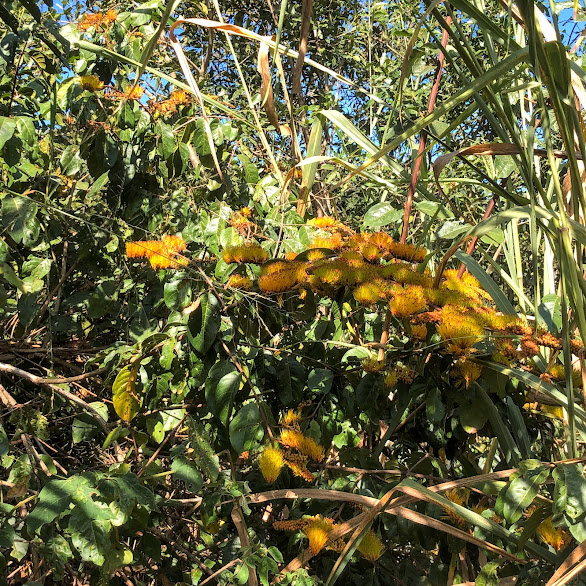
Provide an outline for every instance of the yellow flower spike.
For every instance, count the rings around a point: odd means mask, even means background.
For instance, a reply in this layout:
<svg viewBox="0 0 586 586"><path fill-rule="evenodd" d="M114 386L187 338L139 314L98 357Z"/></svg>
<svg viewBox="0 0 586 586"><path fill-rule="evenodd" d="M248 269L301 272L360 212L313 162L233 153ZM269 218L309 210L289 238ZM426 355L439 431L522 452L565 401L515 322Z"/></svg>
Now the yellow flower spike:
<svg viewBox="0 0 586 586"><path fill-rule="evenodd" d="M303 519L283 520L273 521L273 529L280 531L296 531L303 528L308 525L311 521L310 519L302 518Z"/></svg>
<svg viewBox="0 0 586 586"><path fill-rule="evenodd" d="M86 75L79 78L82 89L89 91L93 93L100 90L104 87L104 83L95 75Z"/></svg>
<svg viewBox="0 0 586 586"><path fill-rule="evenodd" d="M411 333L413 338L419 340L424 341L427 337L427 327L423 324L416 324L411 326Z"/></svg>
<svg viewBox="0 0 586 586"><path fill-rule="evenodd" d="M572 538L569 533L561 528L552 526L552 517L547 517L537 528L537 532L541 539L557 551L559 551L567 546L571 542Z"/></svg>
<svg viewBox="0 0 586 586"><path fill-rule="evenodd" d="M388 234L384 232L378 232L369 235L369 242L373 244L382 250L387 251L391 248L394 242L392 238Z"/></svg>
<svg viewBox="0 0 586 586"><path fill-rule="evenodd" d="M307 482L312 483L315 481L315 477L313 475L306 467L304 463L300 463L288 460L286 460L285 463L295 475L302 478Z"/></svg>
<svg viewBox="0 0 586 586"><path fill-rule="evenodd" d="M258 280L259 288L265 293L282 293L292 289L299 283L299 274L298 267L292 267L261 276Z"/></svg>
<svg viewBox="0 0 586 586"><path fill-rule="evenodd" d="M281 425L284 427L298 428L301 419L301 415L299 411L294 411L293 409L289 409L281 418Z"/></svg>
<svg viewBox="0 0 586 586"><path fill-rule="evenodd" d="M414 263L418 263L423 261L427 253L426 249L409 244L405 244L394 242L389 247L389 251L391 256Z"/></svg>
<svg viewBox="0 0 586 586"><path fill-rule="evenodd" d="M466 388L469 388L471 383L478 379L482 371L482 367L480 365L465 359L460 359L455 364L452 373L458 378L464 381Z"/></svg>
<svg viewBox="0 0 586 586"><path fill-rule="evenodd" d="M371 305L380 300L381 294L383 291L381 287L375 282L366 282L357 286L353 291L353 295L357 302L363 305Z"/></svg>
<svg viewBox="0 0 586 586"><path fill-rule="evenodd" d="M251 291L253 287L253 282L249 277L241 275L234 274L230 276L230 277L227 283L228 286L233 288L240 289L247 291Z"/></svg>
<svg viewBox="0 0 586 586"><path fill-rule="evenodd" d="M361 244L360 251L364 258L370 262L373 262L380 259L380 252L377 246L369 242Z"/></svg>
<svg viewBox="0 0 586 586"><path fill-rule="evenodd" d="M279 449L271 447L266 447L261 454L259 458L259 466L264 478L267 482L272 483L276 481L284 464L284 459L283 452Z"/></svg>
<svg viewBox="0 0 586 586"><path fill-rule="evenodd" d="M474 345L483 339L483 328L473 314L469 314L463 313L461 309L453 306L445 306L441 312L441 320L437 327L437 331L443 340L447 342L448 349L454 354L458 356L468 354Z"/></svg>
<svg viewBox="0 0 586 586"><path fill-rule="evenodd" d="M251 216L252 215L252 211L250 207L244 206L246 207L241 208L240 213L243 216L247 218Z"/></svg>
<svg viewBox="0 0 586 586"><path fill-rule="evenodd" d="M389 389L395 387L398 381L398 376L396 370L395 371L394 369L387 372L384 377L384 386Z"/></svg>
<svg viewBox="0 0 586 586"><path fill-rule="evenodd" d="M331 217L325 216L323 217L310 219L307 223L317 228L325 229L334 227L338 224L337 220Z"/></svg>
<svg viewBox="0 0 586 586"><path fill-rule="evenodd" d="M286 447L291 448L295 448L299 450L304 438L303 434L297 430L287 429L283 429L281 433L280 440Z"/></svg>
<svg viewBox="0 0 586 586"><path fill-rule="evenodd" d="M315 442L312 438L304 436L298 449L304 455L316 462L321 462L324 457L324 448L320 445Z"/></svg>
<svg viewBox="0 0 586 586"><path fill-rule="evenodd" d="M392 297L389 303L389 307L393 315L398 318L403 318L408 317L423 310L426 306L426 301L424 296L423 289L419 286L414 285L403 288L397 288L392 290Z"/></svg>
<svg viewBox="0 0 586 586"><path fill-rule="evenodd" d="M342 237L339 233L334 233L328 238L323 238L319 237L315 238L313 242L309 248L325 248L333 250L339 250L343 244Z"/></svg>
<svg viewBox="0 0 586 586"><path fill-rule="evenodd" d="M385 367L385 360L379 360L375 358L371 358L369 359L365 359L361 362L361 366L364 371L370 373L374 373L381 372Z"/></svg>
<svg viewBox="0 0 586 586"><path fill-rule="evenodd" d="M362 539L357 549L365 558L372 562L373 562L379 559L383 553L384 547L380 539L372 530L368 530Z"/></svg>
<svg viewBox="0 0 586 586"><path fill-rule="evenodd" d="M303 528L303 533L309 538L309 547L312 553L316 555L323 549L328 539L329 535L332 531L334 527L334 523L332 519L320 517L322 516L316 517Z"/></svg>
<svg viewBox="0 0 586 586"><path fill-rule="evenodd" d="M241 263L262 264L268 259L268 255L267 251L257 244L247 244L239 246L228 247L222 252L223 259L227 264L234 263Z"/></svg>

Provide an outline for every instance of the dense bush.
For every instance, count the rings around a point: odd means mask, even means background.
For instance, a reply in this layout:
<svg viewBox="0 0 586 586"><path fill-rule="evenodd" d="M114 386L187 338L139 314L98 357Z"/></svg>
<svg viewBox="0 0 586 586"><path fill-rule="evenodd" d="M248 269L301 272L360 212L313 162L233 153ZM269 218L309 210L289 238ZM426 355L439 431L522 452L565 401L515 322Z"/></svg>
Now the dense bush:
<svg viewBox="0 0 586 586"><path fill-rule="evenodd" d="M305 65L297 92L296 55L284 55L267 32L295 49L304 18L299 6L245 6L236 1L220 8L214 3L108 5L56 7L17 0L0 5L0 199L0 470L0 577L4 584L334 584L479 584L579 583L586 526L586 482L581 454L586 425L584 405L584 299L583 80L579 30L567 34L556 6L545 17L527 1L507 10L459 0L448 7L391 2L314 4ZM579 39L571 52L562 44Z"/></svg>

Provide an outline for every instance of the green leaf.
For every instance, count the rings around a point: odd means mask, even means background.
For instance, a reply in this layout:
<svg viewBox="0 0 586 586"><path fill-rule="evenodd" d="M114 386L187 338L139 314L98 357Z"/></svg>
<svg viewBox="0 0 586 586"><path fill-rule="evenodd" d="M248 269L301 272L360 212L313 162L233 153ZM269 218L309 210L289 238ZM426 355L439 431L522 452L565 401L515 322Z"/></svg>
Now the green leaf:
<svg viewBox="0 0 586 586"><path fill-rule="evenodd" d="M194 463L181 455L173 460L171 468L175 478L184 482L188 490L192 493L198 493L203 486L203 478Z"/></svg>
<svg viewBox="0 0 586 586"><path fill-rule="evenodd" d="M235 452L239 454L245 451L252 451L258 447L264 436L264 428L262 424L262 418L258 404L254 401L243 406L236 414L230 423L229 429L230 435L230 441Z"/></svg>
<svg viewBox="0 0 586 586"><path fill-rule="evenodd" d="M102 188L108 183L109 179L109 173L110 172L106 171L99 176L93 183L87 193L87 198L90 200L99 193Z"/></svg>
<svg viewBox="0 0 586 586"><path fill-rule="evenodd" d="M426 410L427 418L430 422L435 424L441 422L445 415L445 407L442 401L441 393L439 389L435 387L428 395L426 402Z"/></svg>
<svg viewBox="0 0 586 586"><path fill-rule="evenodd" d="M193 460L202 472L214 482L217 478L220 472L219 463L219 459L211 446L209 435L205 429L201 424L194 422L190 417L187 422L190 445L193 450Z"/></svg>
<svg viewBox="0 0 586 586"><path fill-rule="evenodd" d="M383 202L372 206L365 214L362 226L376 229L389 224L398 222L402 217L403 211L392 207L390 203Z"/></svg>
<svg viewBox="0 0 586 586"><path fill-rule="evenodd" d="M140 366L140 360L133 366L126 366L119 372L113 384L113 403L115 411L123 421L128 422L134 418L140 412L141 403L136 393L136 380L138 373L138 369Z"/></svg>
<svg viewBox="0 0 586 586"><path fill-rule="evenodd" d="M173 153L175 149L175 141L173 133L172 127L160 121L159 121L157 125L157 129L160 137L159 148L159 152L165 160L169 158Z"/></svg>
<svg viewBox="0 0 586 586"><path fill-rule="evenodd" d="M550 472L550 468L542 465L538 460L525 460L519 463L521 473L512 479L500 492L495 507L495 512L500 515L511 524L517 522L521 517L523 512L533 501L539 490L539 487L548 479Z"/></svg>
<svg viewBox="0 0 586 586"><path fill-rule="evenodd" d="M88 518L80 508L76 506L73 510L69 519L68 530L71 536L71 540L73 545L84 561L93 563L98 566L102 566L111 550L111 545L109 535L111 524L107 521L99 521Z"/></svg>
<svg viewBox="0 0 586 586"><path fill-rule="evenodd" d="M66 148L62 154L60 161L61 170L64 175L71 176L77 174L81 170L82 160L79 154L79 146L75 145L71 145Z"/></svg>
<svg viewBox="0 0 586 586"><path fill-rule="evenodd" d="M483 428L488 419L488 415L481 402L476 397L476 389L469 389L470 392L463 396L460 401L459 415L461 424L465 431L470 434L476 433Z"/></svg>
<svg viewBox="0 0 586 586"><path fill-rule="evenodd" d="M28 516L26 520L26 524L28 531L32 534L36 533L43 526L52 522L60 515L69 510L69 506L72 501L73 493L80 487L84 480L81 476L77 475L64 480L57 479L49 481L41 490L36 506Z"/></svg>
<svg viewBox="0 0 586 586"><path fill-rule="evenodd" d="M318 368L311 371L308 377L307 384L308 389L316 393L325 394L330 391L333 383L334 375L329 369L324 369Z"/></svg>
<svg viewBox="0 0 586 586"><path fill-rule="evenodd" d="M200 307L193 313L189 322L188 335L190 341L194 349L201 354L205 354L211 347L214 342L220 327L221 321L219 310L220 304L217 298L212 293L202 294ZM191 334L196 331L196 335Z"/></svg>
<svg viewBox="0 0 586 586"><path fill-rule="evenodd" d="M234 398L240 387L241 379L241 375L231 363L226 361L220 361L211 368L205 383L205 395L209 410L220 419L223 424L227 425L232 411Z"/></svg>
<svg viewBox="0 0 586 586"><path fill-rule="evenodd" d="M72 439L74 444L91 439L102 429L94 417L87 413L83 413L74 418L72 425ZM108 408L106 404L98 401L89 403L89 405L97 411L104 421L108 421Z"/></svg>
<svg viewBox="0 0 586 586"><path fill-rule="evenodd" d="M16 120L2 116L0 116L0 149L2 149L7 141L11 139L16 129Z"/></svg>
<svg viewBox="0 0 586 586"><path fill-rule="evenodd" d="M29 241L35 241L39 234L40 226L37 218L38 204L32 200L22 197L5 197L2 202L2 224L7 230L11 238L18 243Z"/></svg>

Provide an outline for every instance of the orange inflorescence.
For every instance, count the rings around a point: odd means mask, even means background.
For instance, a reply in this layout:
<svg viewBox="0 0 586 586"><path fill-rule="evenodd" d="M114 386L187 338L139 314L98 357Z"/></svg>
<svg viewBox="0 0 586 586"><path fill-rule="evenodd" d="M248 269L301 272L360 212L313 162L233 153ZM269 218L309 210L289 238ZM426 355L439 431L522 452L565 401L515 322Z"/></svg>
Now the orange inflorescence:
<svg viewBox="0 0 586 586"><path fill-rule="evenodd" d="M317 516L310 521L303 529L303 533L309 538L309 547L312 553L316 555L323 549L326 544L330 534L334 527L334 523L333 519Z"/></svg>
<svg viewBox="0 0 586 586"><path fill-rule="evenodd" d="M304 464L300 464L294 461L286 460L286 464L296 476L300 477L307 481L311 483L315 481L313 474L308 470Z"/></svg>
<svg viewBox="0 0 586 586"><path fill-rule="evenodd" d="M374 373L381 372L385 367L385 360L379 360L375 358L371 358L369 359L364 359L361 363L362 368L365 372Z"/></svg>
<svg viewBox="0 0 586 586"><path fill-rule="evenodd" d="M164 236L161 240L153 241L139 241L126 243L126 253L128 258L148 258L153 269L166 268L179 268L188 264L188 259L176 255L181 251L185 250L187 246L183 238L176 236Z"/></svg>
<svg viewBox="0 0 586 586"><path fill-rule="evenodd" d="M458 308L451 306L446 306L442 309L441 316L441 320L437 327L437 331L446 342L448 348L454 355L459 356L465 355L471 352L473 346L483 338L483 328L473 314L468 314L464 313Z"/></svg>
<svg viewBox="0 0 586 586"><path fill-rule="evenodd" d="M234 263L243 263L260 264L265 262L268 258L268 253L260 246L256 244L247 244L226 248L223 252L223 259L227 264Z"/></svg>
<svg viewBox="0 0 586 586"><path fill-rule="evenodd" d="M299 411L294 411L293 409L289 409L281 418L281 423L283 427L298 428L301 419L301 415Z"/></svg>
<svg viewBox="0 0 586 586"><path fill-rule="evenodd" d="M303 434L299 431L291 429L284 429L281 433L280 440L286 447L291 448L295 448L299 450L304 438Z"/></svg>
<svg viewBox="0 0 586 586"><path fill-rule="evenodd" d="M462 379L465 383L466 388L469 388L471 383L479 378L482 370L482 366L464 358L457 361L452 372L458 378Z"/></svg>
<svg viewBox="0 0 586 586"><path fill-rule="evenodd" d="M149 105L152 111L157 112L163 115L168 116L176 113L180 105L187 104L190 100L189 94L183 90L176 90L171 93L168 99L157 102L151 102Z"/></svg>
<svg viewBox="0 0 586 586"><path fill-rule="evenodd" d="M108 10L106 14L100 13L89 14L87 13L81 17L77 25L78 30L83 32L91 28L97 28L102 26L109 27L109 25L117 19L117 13L113 10Z"/></svg>
<svg viewBox="0 0 586 586"><path fill-rule="evenodd" d="M312 438L304 436L298 449L304 455L313 460L317 462L321 462L324 457L324 448L320 445L315 442Z"/></svg>

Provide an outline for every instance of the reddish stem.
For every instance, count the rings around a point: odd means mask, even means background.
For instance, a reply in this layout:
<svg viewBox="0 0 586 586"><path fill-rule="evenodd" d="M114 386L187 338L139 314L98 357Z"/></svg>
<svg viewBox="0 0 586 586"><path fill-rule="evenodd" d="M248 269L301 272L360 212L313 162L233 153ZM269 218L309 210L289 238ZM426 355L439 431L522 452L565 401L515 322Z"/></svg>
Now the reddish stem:
<svg viewBox="0 0 586 586"><path fill-rule="evenodd" d="M409 220L411 213L413 204L413 200L419 176L426 144L426 133L424 129L421 133L417 156L415 162L404 211L402 235L400 240L401 244L406 242L409 225ZM427 113L431 113L434 109L443 70L444 56L444 52L448 39L448 34L447 29L443 29L441 44L442 48L438 53L438 65L436 75L429 98L428 103ZM446 16L446 23L449 27L452 21L451 16Z"/></svg>
<svg viewBox="0 0 586 586"><path fill-rule="evenodd" d="M496 204L497 197L495 194L487 206L484 214L482 218L482 221L486 220L490 215ZM468 255L471 255L475 247L479 237L474 237L471 241L466 251ZM464 263L462 263L459 269L458 274L458 278L461 279L463 275L466 270Z"/></svg>

